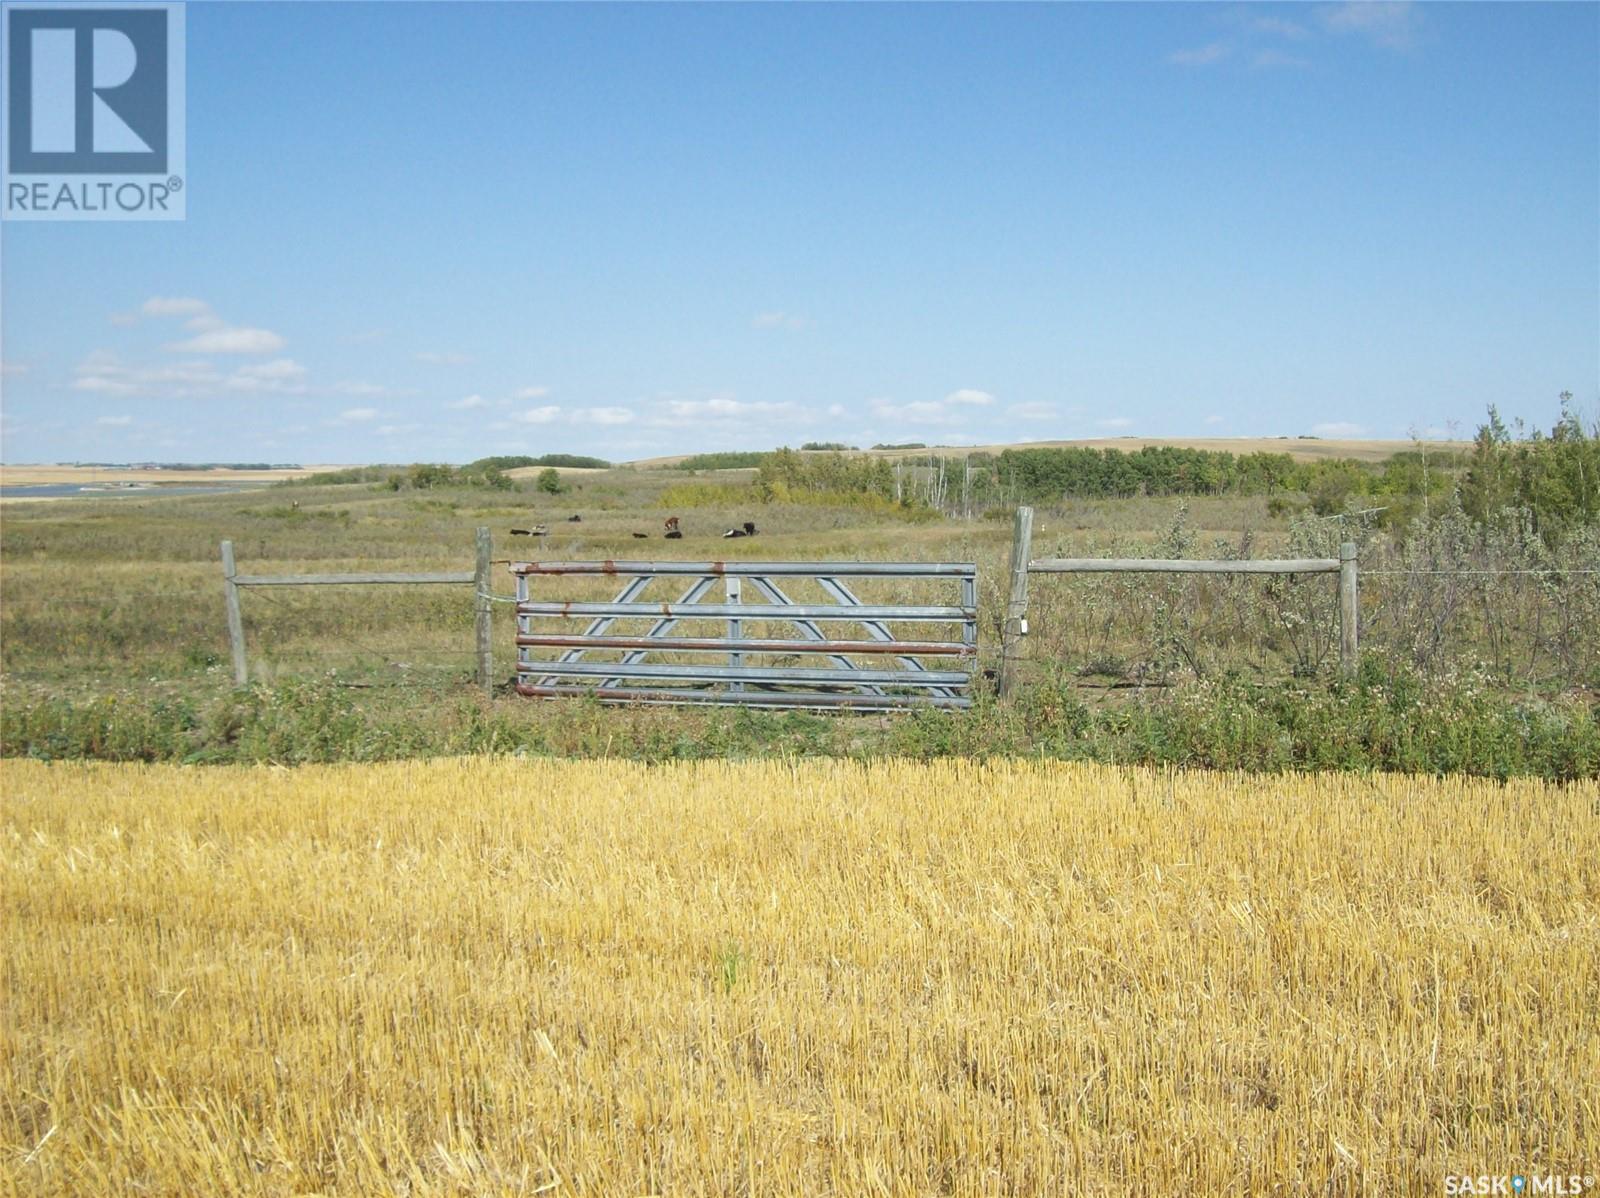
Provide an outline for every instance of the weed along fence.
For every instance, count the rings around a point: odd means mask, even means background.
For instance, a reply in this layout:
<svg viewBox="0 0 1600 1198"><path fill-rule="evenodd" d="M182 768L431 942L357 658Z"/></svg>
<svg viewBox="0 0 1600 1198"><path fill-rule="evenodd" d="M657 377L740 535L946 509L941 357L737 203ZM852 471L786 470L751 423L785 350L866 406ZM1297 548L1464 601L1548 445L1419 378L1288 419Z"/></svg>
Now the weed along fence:
<svg viewBox="0 0 1600 1198"><path fill-rule="evenodd" d="M491 577L492 540L489 529L481 526L476 531L476 564L471 571L420 573L368 573L269 575L238 574L232 541L221 541L221 551L227 620L235 684L243 686L249 679L240 596L241 588L257 588L319 586L424 585L471 585L475 587L476 682L488 693L492 692Z"/></svg>
<svg viewBox="0 0 1600 1198"><path fill-rule="evenodd" d="M723 704L768 708L830 708L881 711L918 707L968 708L977 636L976 567L974 563L557 561L516 563L517 692L534 697L591 696L607 702L654 704ZM915 603L903 599L903 591L947 591ZM645 595L656 584L672 585L669 596ZM945 640L929 637L929 629L954 630Z"/></svg>
<svg viewBox="0 0 1600 1198"><path fill-rule="evenodd" d="M1002 658L999 676L999 693L1004 698L1014 693L1021 644L1028 631L1027 618L1029 579L1034 574L1114 573L1245 574L1286 575L1337 574L1339 582L1339 657L1341 674L1354 674L1358 656L1358 600L1357 549L1354 543L1341 544L1339 558L1255 560L1113 559L1031 558L1033 509L1025 506L1016 510L1010 562L1010 587L1003 629Z"/></svg>
<svg viewBox="0 0 1600 1198"><path fill-rule="evenodd" d="M515 603L516 692L529 698L588 697L609 703L730 705L776 709L801 708L884 712L926 707L970 708L978 646L977 566L971 562L632 561L576 560L508 563L516 588L514 600L492 595L490 532L478 528L474 569L431 573L248 574L237 571L232 541L220 543L234 681L243 686L249 677L240 594L245 588L448 585L473 586L476 680L486 694L493 695L492 604ZM1028 633L1029 579L1036 574L1117 573L1288 575L1338 575L1339 668L1353 674L1358 654L1357 547L1345 542L1338 558L1223 560L1031 557L1033 509L1016 511L998 681L1001 698L1015 694L1023 639Z"/></svg>

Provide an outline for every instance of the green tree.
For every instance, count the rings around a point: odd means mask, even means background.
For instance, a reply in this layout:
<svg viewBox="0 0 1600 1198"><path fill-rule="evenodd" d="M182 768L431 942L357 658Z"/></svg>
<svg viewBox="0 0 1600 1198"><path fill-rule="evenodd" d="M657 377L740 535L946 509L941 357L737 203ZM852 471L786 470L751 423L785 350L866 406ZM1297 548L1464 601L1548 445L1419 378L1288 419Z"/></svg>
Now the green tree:
<svg viewBox="0 0 1600 1198"><path fill-rule="evenodd" d="M454 469L450 465L422 463L411 467L407 481L413 489L431 489L436 486L444 486L456 481Z"/></svg>

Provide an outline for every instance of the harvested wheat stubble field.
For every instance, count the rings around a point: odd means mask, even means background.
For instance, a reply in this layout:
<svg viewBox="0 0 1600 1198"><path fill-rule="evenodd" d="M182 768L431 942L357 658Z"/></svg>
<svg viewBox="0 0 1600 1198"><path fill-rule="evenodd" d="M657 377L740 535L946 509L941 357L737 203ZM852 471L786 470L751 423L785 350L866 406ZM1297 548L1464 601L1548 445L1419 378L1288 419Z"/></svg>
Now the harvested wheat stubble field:
<svg viewBox="0 0 1600 1198"><path fill-rule="evenodd" d="M1600 787L1383 777L1263 777L1040 763L713 763L671 766L475 759L338 767L208 769L4 762L0 845L6 937L0 1075L0 1175L16 1194L553 1194L1438 1193L1451 1172L1600 1172Z"/></svg>

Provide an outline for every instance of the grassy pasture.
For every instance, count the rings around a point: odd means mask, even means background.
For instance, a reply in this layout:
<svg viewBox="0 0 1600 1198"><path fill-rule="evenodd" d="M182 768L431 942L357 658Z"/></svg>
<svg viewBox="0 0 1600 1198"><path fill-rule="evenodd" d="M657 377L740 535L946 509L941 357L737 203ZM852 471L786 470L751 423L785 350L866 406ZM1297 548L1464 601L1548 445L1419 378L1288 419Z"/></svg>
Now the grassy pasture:
<svg viewBox="0 0 1600 1198"><path fill-rule="evenodd" d="M996 611L1010 532L1005 521L906 520L840 507L761 505L750 499L710 507L674 508L666 501L686 480L675 472L617 470L577 475L567 495L452 489L435 492L392 492L368 485L310 486L213 496L65 500L5 507L0 560L0 665L9 681L70 688L148 677L205 688L228 653L221 610L218 542L232 538L243 572L434 571L471 568L473 528L488 524L496 535L496 557L551 558L828 559L978 560L985 608ZM471 603L468 589L318 590L249 591L243 600L253 667L262 677L338 667L377 682L453 676L470 667ZM1039 551L1125 541L1150 543L1177 505L1171 501L1129 500L1070 503ZM1240 527L1282 530L1282 522L1266 516L1264 501L1220 497L1195 501L1191 510L1200 535L1237 537ZM563 598L605 598L609 582L568 581ZM499 612L496 650L504 663L512 661L511 620ZM763 530L756 539L725 541L720 532L751 518ZM662 540L662 520L673 513L684 520L685 540ZM509 529L547 523L548 539L511 537ZM513 580L502 572L496 589L510 595Z"/></svg>
<svg viewBox="0 0 1600 1198"><path fill-rule="evenodd" d="M757 502L747 472L695 477L673 470L620 469L568 477L564 494L460 486L394 491L381 483L305 484L223 495L70 499L0 506L0 751L10 755L188 761L314 761L493 751L669 758L780 752L853 756L1017 753L1237 768L1368 768L1579 778L1600 771L1600 726L1590 694L1600 688L1600 575L1408 576L1399 567L1481 565L1458 526L1445 521L1402 551L1375 538L1363 544L1364 669L1355 688L1334 681L1335 590L1328 576L1287 579L1120 576L1034 579L1022 698L1010 708L991 702L981 678L977 711L929 719L793 716L773 722L720 711L602 712L511 696L513 622L507 604L494 606L498 696L486 703L472 687L472 603L469 587L247 590L242 601L253 692L234 692L223 616L218 541L232 538L244 573L468 570L475 526L493 529L498 557L580 558L973 560L979 564L980 671L996 666L1010 530L1005 517L961 520L873 505ZM1066 500L1039 511L1033 551L1039 556L1330 556L1348 530L1340 521L1297 521L1262 498ZM1592 566L1593 535L1531 560L1514 546L1492 562ZM611 599L613 581L569 579L539 587L545 598ZM861 585L864 599L947 602L955 597L890 581ZM721 531L750 519L762 528L756 539L723 540ZM661 539L665 516L682 517L685 540ZM510 537L509 529L544 523L548 539ZM676 598L677 589L658 582L650 598ZM512 578L497 572L496 591L509 597Z"/></svg>

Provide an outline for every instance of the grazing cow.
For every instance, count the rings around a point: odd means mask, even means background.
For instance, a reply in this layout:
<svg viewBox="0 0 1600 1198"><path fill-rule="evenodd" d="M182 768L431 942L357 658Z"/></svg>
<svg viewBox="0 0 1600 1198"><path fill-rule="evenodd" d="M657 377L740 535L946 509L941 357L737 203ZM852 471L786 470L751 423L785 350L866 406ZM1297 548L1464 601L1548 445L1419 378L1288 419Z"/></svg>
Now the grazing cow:
<svg viewBox="0 0 1600 1198"><path fill-rule="evenodd" d="M756 536L758 531L754 523L750 521L745 521L742 526L747 536Z"/></svg>
<svg viewBox="0 0 1600 1198"><path fill-rule="evenodd" d="M674 516L666 519L664 535L665 539L682 539L683 535L680 528L680 522L679 517Z"/></svg>

